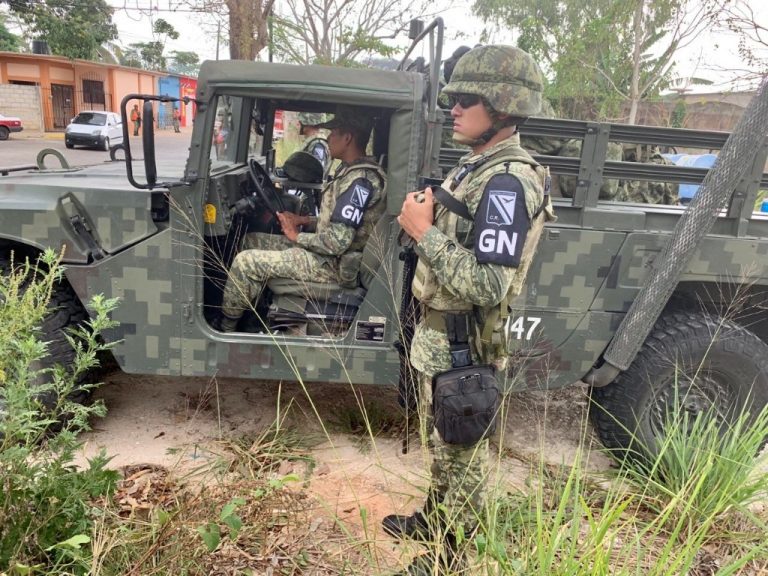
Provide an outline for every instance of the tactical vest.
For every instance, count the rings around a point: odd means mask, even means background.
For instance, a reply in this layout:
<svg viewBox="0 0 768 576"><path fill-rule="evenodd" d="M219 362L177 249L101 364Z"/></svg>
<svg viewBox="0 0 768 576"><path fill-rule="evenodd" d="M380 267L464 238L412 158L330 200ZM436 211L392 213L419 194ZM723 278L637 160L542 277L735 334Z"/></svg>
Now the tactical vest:
<svg viewBox="0 0 768 576"><path fill-rule="evenodd" d="M319 219L324 220L326 225L330 222L331 212L331 205L330 198L337 198L342 191L338 189L339 185L347 171L354 169L365 169L373 171L378 178L383 193L386 179L384 171L381 166L370 160L364 160L344 167L344 169L335 175L324 194L330 195L328 202L323 199L322 207L327 209L320 214ZM343 287L354 288L359 284L359 274L362 258L362 247L355 247L353 239L353 246L338 258L337 265L339 282Z"/></svg>
<svg viewBox="0 0 768 576"><path fill-rule="evenodd" d="M474 170L471 163L457 167L450 172L442 186L461 202L465 201L469 181L480 176L491 176L505 172L507 163L519 162L532 166L541 180L544 192L540 207L534 212L530 230L523 251L520 264L507 293L496 308L479 311L480 321L476 327L479 344L499 344L493 336L509 314L509 303L521 292L545 222L555 219L549 196L549 170L538 163L520 145L511 145L486 158L479 160ZM435 273L424 259L420 258L416 267L412 289L414 296L430 310L449 312L468 312L474 309L473 304L460 298L441 285ZM434 225L447 236L459 240L462 236L471 238L475 221L468 221L441 205L436 203ZM468 250L474 247L464 245Z"/></svg>

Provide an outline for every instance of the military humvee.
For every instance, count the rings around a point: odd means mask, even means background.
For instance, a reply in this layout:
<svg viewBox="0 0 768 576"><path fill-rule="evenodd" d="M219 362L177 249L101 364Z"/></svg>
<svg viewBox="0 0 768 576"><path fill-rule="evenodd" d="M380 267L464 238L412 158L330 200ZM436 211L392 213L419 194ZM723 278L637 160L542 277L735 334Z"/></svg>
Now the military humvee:
<svg viewBox="0 0 768 576"><path fill-rule="evenodd" d="M66 279L52 300L57 309L45 327L49 338L60 341L62 329L87 317L82 304L96 293L120 297L114 355L122 370L131 373L341 382L392 386L400 381L402 265L397 216L406 193L421 186L423 178L439 178L463 153L439 148L446 115L436 106L443 23L439 19L417 34L410 51L423 38L430 38L430 66L390 71L232 61L203 63L195 97L196 115L186 168L180 180L154 161L153 107L168 97L131 95L123 101L123 115L131 99L144 100L143 173L128 147L126 162L78 169L15 170L0 178L0 267L7 266L9 254L32 256L45 248L64 249ZM581 139L581 158L539 157L555 173L579 178L574 198L554 198L558 221L547 225L524 293L512 305L506 327L512 340L509 380L512 389L553 389L576 383L589 383L602 410L594 410L598 431L607 446L626 449L634 431L650 450L662 435L666 410L675 403L694 413L715 410L726 419L745 406L756 411L768 403L768 216L753 211L759 188L768 188L765 136L742 142L742 170L729 180L704 183L700 205L686 207L605 202L598 199L602 181L609 178L701 183L708 172L704 169L604 161L608 141L714 150L728 146L726 133L533 118L521 128L524 135ZM222 282L245 229L279 234L271 214L282 206L273 186L276 174L273 123L277 111L332 112L338 103L363 107L376 118L371 151L387 170L387 210L364 250L359 283L354 287L270 280L251 327L224 334L213 329L210 322L220 303ZM247 222L231 210L242 198L252 199L255 212ZM723 167L734 165L733 155L721 154ZM314 185L281 181L282 188Z"/></svg>

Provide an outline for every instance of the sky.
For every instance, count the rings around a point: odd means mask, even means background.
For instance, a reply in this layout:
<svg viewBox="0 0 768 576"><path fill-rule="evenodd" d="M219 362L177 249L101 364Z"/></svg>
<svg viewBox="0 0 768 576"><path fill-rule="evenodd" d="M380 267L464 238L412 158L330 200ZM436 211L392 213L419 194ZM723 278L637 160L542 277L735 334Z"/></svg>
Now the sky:
<svg viewBox="0 0 768 576"><path fill-rule="evenodd" d="M214 16L193 13L185 0L106 0L115 10L113 19L118 28L120 41L123 45L152 40L150 10L154 18L162 17L172 24L180 34L179 40L169 40L166 50L195 51L203 60L216 58L216 26ZM689 46L680 52L677 58L677 71L682 76L694 76L708 78L716 83L712 86L691 87L692 91L704 92L734 89L747 89L751 85L729 82L730 76L724 69L734 69L742 67L738 51L738 39L734 33L707 31ZM463 44L475 45L486 26L471 14L472 0L452 0L453 7L440 13L446 23L446 39L443 53L446 58L455 48ZM768 27L768 0L733 0L747 3L754 11L759 21ZM514 43L514 38L508 30L492 30L490 38L491 42ZM229 47L222 43L219 47L219 58L228 59ZM407 46L407 41L404 34L401 46ZM266 59L266 49L261 56Z"/></svg>

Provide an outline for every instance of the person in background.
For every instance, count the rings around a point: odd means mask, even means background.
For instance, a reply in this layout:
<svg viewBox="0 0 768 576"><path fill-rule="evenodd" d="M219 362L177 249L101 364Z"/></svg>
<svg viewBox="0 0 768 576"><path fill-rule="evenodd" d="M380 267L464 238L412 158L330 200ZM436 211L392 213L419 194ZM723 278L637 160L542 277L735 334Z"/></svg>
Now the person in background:
<svg viewBox="0 0 768 576"><path fill-rule="evenodd" d="M134 136L138 136L141 125L142 120L141 119L141 114L139 110L138 104L134 104L130 115L130 119L133 124L134 129L133 134Z"/></svg>
<svg viewBox="0 0 768 576"><path fill-rule="evenodd" d="M175 133L180 133L180 125L181 113L179 107L174 107L173 112L172 118L173 128Z"/></svg>

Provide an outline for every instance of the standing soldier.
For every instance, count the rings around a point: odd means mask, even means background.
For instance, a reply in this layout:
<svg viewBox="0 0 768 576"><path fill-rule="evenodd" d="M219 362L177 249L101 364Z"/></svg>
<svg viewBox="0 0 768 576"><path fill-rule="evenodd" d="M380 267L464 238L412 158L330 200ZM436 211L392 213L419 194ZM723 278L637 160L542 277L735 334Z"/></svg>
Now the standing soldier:
<svg viewBox="0 0 768 576"><path fill-rule="evenodd" d="M397 221L414 241L418 259L412 289L421 306L421 318L413 337L409 359L419 378L422 414L433 450L431 481L424 507L411 516L389 515L382 520L385 531L394 536L434 541L439 558L421 554L400 574L419 575L462 573L466 561L463 540L471 541L483 512L490 434L494 430L501 386L506 374L507 346L503 328L510 300L521 293L545 220L554 218L548 196L548 173L521 146L517 126L541 108L542 79L538 67L528 53L510 46L492 45L473 49L460 59L444 92L450 98L454 140L472 149L448 175L441 188L408 193Z"/></svg>
<svg viewBox="0 0 768 576"><path fill-rule="evenodd" d="M322 163L324 171L324 176L327 176L333 159L330 153L328 142L322 135L321 130L319 125L324 121L323 114L315 113L298 113L300 128L299 132L300 136L304 136L307 139L302 147L302 150L310 153Z"/></svg>
<svg viewBox="0 0 768 576"><path fill-rule="evenodd" d="M138 136L141 125L141 114L138 107L138 104L134 104L130 115L130 119L133 124L134 130L133 135Z"/></svg>
<svg viewBox="0 0 768 576"><path fill-rule="evenodd" d="M224 291L221 315L213 326L225 332L234 331L242 314L260 294L263 286L271 278L287 278L317 282L335 282L346 286L357 279L363 249L375 224L382 216L386 207L385 194L385 172L373 159L364 155L372 129L372 122L364 110L342 106L331 121L320 126L331 130L328 140L330 155L342 161L333 179L325 186L318 219L282 211L277 214L284 236L255 234L265 239L261 247L241 251L236 257L229 272ZM316 233L300 232L301 226L316 223Z"/></svg>

